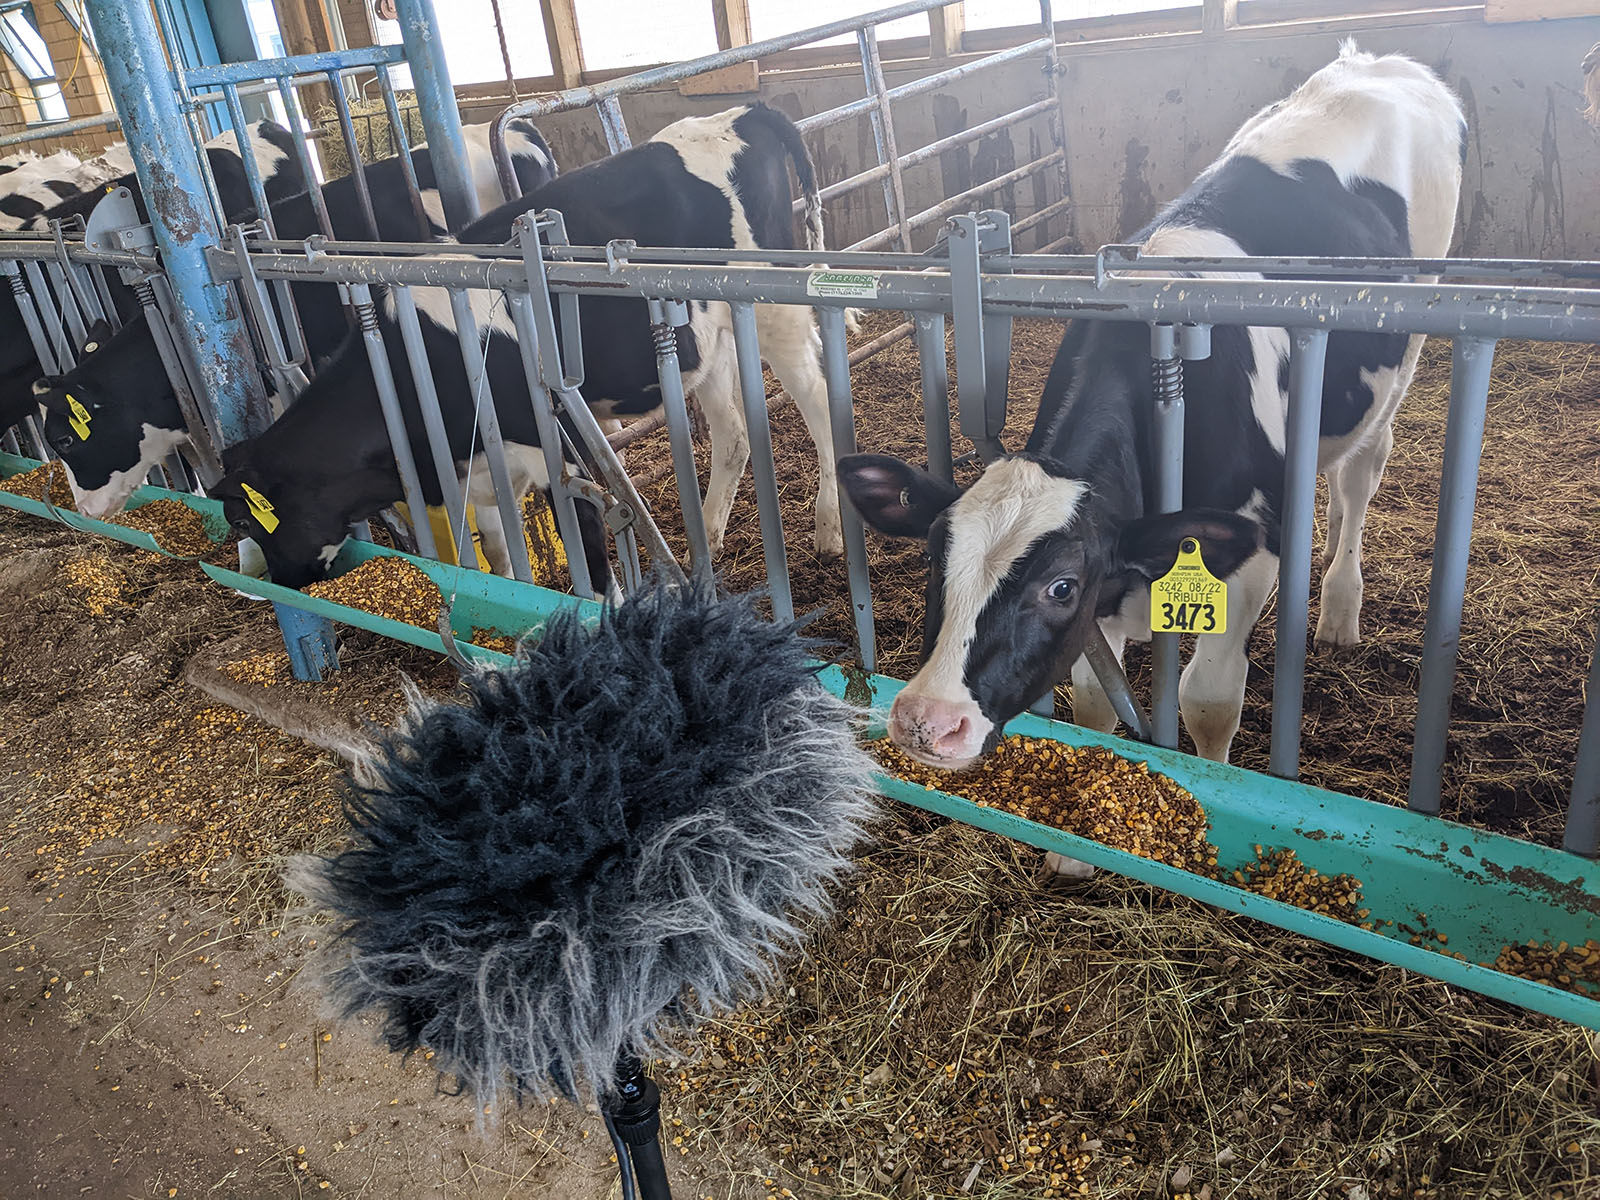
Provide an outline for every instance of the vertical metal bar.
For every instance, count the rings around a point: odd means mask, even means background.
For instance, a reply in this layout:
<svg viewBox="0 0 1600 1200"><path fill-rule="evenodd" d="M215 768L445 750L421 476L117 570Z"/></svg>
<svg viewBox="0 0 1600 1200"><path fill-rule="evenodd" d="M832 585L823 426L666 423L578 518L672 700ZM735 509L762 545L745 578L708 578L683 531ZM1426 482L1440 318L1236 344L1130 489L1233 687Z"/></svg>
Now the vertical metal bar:
<svg viewBox="0 0 1600 1200"><path fill-rule="evenodd" d="M173 335L166 311L162 307L156 287L160 280L158 275L138 280L132 287L142 307L149 332L166 372L190 436L194 452L202 467L202 480L208 487L222 476L219 454L222 444L216 417L197 393L181 350Z"/></svg>
<svg viewBox="0 0 1600 1200"><path fill-rule="evenodd" d="M614 96L609 96L599 102L595 107L596 113L600 121L610 154L615 155L631 147L631 141L627 132L625 122L618 99Z"/></svg>
<svg viewBox="0 0 1600 1200"><path fill-rule="evenodd" d="M110 292L103 267L96 265L90 267L89 273L98 296L107 321L116 330L121 330L123 323L121 315Z"/></svg>
<svg viewBox="0 0 1600 1200"><path fill-rule="evenodd" d="M392 449L395 457L408 509L415 519L413 529L420 556L437 560L439 555L426 514L427 507L387 354L368 284L350 285L349 290L372 371Z"/></svg>
<svg viewBox="0 0 1600 1200"><path fill-rule="evenodd" d="M42 324L32 296L24 280L22 271L17 262L10 260L0 260L0 275L7 279L24 325L45 374L54 375L63 373Z"/></svg>
<svg viewBox="0 0 1600 1200"><path fill-rule="evenodd" d="M820 307L816 309L822 345L824 375L828 392L835 456L835 461L857 450L844 311L835 307ZM869 672L876 670L875 628L864 527L859 514L841 497L841 515L846 554L849 587L861 664Z"/></svg>
<svg viewBox="0 0 1600 1200"><path fill-rule="evenodd" d="M915 318L915 338L918 351L929 471L946 482L953 482L953 462L950 427L948 365L945 341L945 318L943 313L916 313Z"/></svg>
<svg viewBox="0 0 1600 1200"><path fill-rule="evenodd" d="M682 301L664 302L651 298L648 303L656 353L663 409L668 429L676 485L691 553L691 564L694 575L703 582L712 582L713 570L688 416L677 352L676 328L688 322L686 307Z"/></svg>
<svg viewBox="0 0 1600 1200"><path fill-rule="evenodd" d="M248 126L236 84L229 83L223 85L224 98L243 165L249 191L254 203L257 217L263 222L269 237L276 238L272 216L257 162L251 148L246 145ZM242 214L224 214L230 218Z"/></svg>
<svg viewBox="0 0 1600 1200"><path fill-rule="evenodd" d="M87 340L87 322L77 303L77 298L59 263L47 260L43 267L50 281L71 336L74 348L80 351Z"/></svg>
<svg viewBox="0 0 1600 1200"><path fill-rule="evenodd" d="M987 384L978 219L970 214L950 218L947 224L947 249L949 258L960 430L974 446L981 460L987 464L1004 454L1004 446L989 435L986 398Z"/></svg>
<svg viewBox="0 0 1600 1200"><path fill-rule="evenodd" d="M1586 689L1586 700L1574 771L1574 776L1562 848L1572 853L1590 857L1600 854L1600 638L1597 638Z"/></svg>
<svg viewBox="0 0 1600 1200"><path fill-rule="evenodd" d="M451 80L432 0L397 0L397 13L423 127L426 132L434 173L450 228L457 231L479 216L476 193L464 146L459 109Z"/></svg>
<svg viewBox="0 0 1600 1200"><path fill-rule="evenodd" d="M1013 327L1013 320L1009 313L996 314L986 311L983 315L984 375L986 436L998 445L1006 424ZM979 214L980 224L986 226L979 231L980 250L1008 257L1012 254L1010 215L1002 210L988 210ZM1012 274L1010 267L997 273Z"/></svg>
<svg viewBox="0 0 1600 1200"><path fill-rule="evenodd" d="M780 623L792 621L794 612L781 517L781 501L776 478L770 426L754 308L748 301L730 303L744 412L749 440L751 468L756 490L767 576L774 617Z"/></svg>
<svg viewBox="0 0 1600 1200"><path fill-rule="evenodd" d="M1495 345L1494 340L1462 337L1454 340L1450 403L1429 592L1408 803L1413 810L1438 814L1463 603L1489 386Z"/></svg>
<svg viewBox="0 0 1600 1200"><path fill-rule="evenodd" d="M419 409L433 465L452 531L466 531L465 503L455 468L456 457L450 445L428 356L423 340L412 291L409 286L395 286L390 289L396 319L412 374ZM470 553L470 538L464 547L457 536L456 557L458 564L477 570L477 557ZM413 522L427 523L426 511L413 510ZM508 540L515 530L507 530Z"/></svg>
<svg viewBox="0 0 1600 1200"><path fill-rule="evenodd" d="M337 69L330 69L326 73L333 96L342 136L351 162L351 173L360 207L372 240L382 240L374 210L362 159L347 101Z"/></svg>
<svg viewBox="0 0 1600 1200"><path fill-rule="evenodd" d="M64 238L64 226L60 220L53 220L49 223L55 244L57 269L70 291L73 299L83 316L86 324L105 319L98 296L84 275L84 268L69 258Z"/></svg>
<svg viewBox="0 0 1600 1200"><path fill-rule="evenodd" d="M113 0L85 0L110 92L114 99L181 318L178 331L197 368L203 388L215 406L225 445L240 441L264 428L270 419L257 372L237 369L239 363L253 361L247 333L235 310L231 287L213 282L206 259L207 251L219 244L218 230L205 214L196 212L196 198L206 193L205 177L177 95L169 83L166 54L154 14L148 6Z"/></svg>
<svg viewBox="0 0 1600 1200"><path fill-rule="evenodd" d="M57 457L53 452L35 416L30 415L24 418L23 425L29 438L36 450L36 457L41 461L51 460Z"/></svg>
<svg viewBox="0 0 1600 1200"><path fill-rule="evenodd" d="M1046 84L1056 101L1049 114L1047 125L1053 148L1060 152L1057 171L1059 182L1060 200L1067 201L1073 195L1070 182L1071 172L1067 150L1066 130L1072 127L1072 115L1066 90L1062 85L1064 72L1057 49L1051 0L1040 0L1041 29L1048 40L1045 45L1043 68ZM1048 244L1048 220L1040 223L1036 237L1036 247ZM1063 212L1069 236L1075 225L1074 207L1068 204Z"/></svg>
<svg viewBox="0 0 1600 1200"><path fill-rule="evenodd" d="M321 231L330 239L338 236L333 228L322 188L315 173L302 118L289 76L278 76L277 81L278 89L291 129L291 135L296 154Z"/></svg>
<svg viewBox="0 0 1600 1200"><path fill-rule="evenodd" d="M1316 485L1328 331L1319 329L1292 330L1289 369L1289 391L1285 441L1285 480L1281 522L1272 723L1269 768L1273 774L1290 779L1298 777Z"/></svg>
<svg viewBox="0 0 1600 1200"><path fill-rule="evenodd" d="M535 325L531 298L525 293L507 291L506 298L516 328L518 344L546 467L550 490L550 500L564 548L575 593L583 597L595 597L572 492L565 482L567 469L560 429L552 404L550 394L541 375L541 346Z"/></svg>
<svg viewBox="0 0 1600 1200"><path fill-rule="evenodd" d="M430 236L431 224L422 201L421 192L409 143L409 135L394 92L387 65L380 64L377 69L380 87L391 126L394 148L400 160L420 239L425 240Z"/></svg>
<svg viewBox="0 0 1600 1200"><path fill-rule="evenodd" d="M21 456L21 450L17 438L15 428L7 428L0 440L0 447L4 448L5 452L14 455Z"/></svg>
<svg viewBox="0 0 1600 1200"><path fill-rule="evenodd" d="M889 173L882 182L887 221L897 230L896 239L901 251L911 251L911 235L906 206L902 166L896 144L887 85L884 79L875 26L870 26L857 31L858 48L867 92L876 99L876 107L869 113L878 163L889 167Z"/></svg>
<svg viewBox="0 0 1600 1200"><path fill-rule="evenodd" d="M533 582L520 501L513 488L505 459L503 439L495 398L490 386L479 328L469 295L460 289L450 289L450 299L470 393L490 472L514 577L524 582ZM458 530L457 540L471 542L466 530Z"/></svg>
<svg viewBox="0 0 1600 1200"><path fill-rule="evenodd" d="M232 224L227 232L240 273L240 290L246 309L262 343L262 349L280 395L286 403L299 395L307 385L307 379L303 371L288 358L274 313L263 284L256 274L248 250L248 245L241 227Z"/></svg>
<svg viewBox="0 0 1600 1200"><path fill-rule="evenodd" d="M1150 718L1134 696L1122 666L1113 652L1098 623L1093 622L1084 648L1084 655L1118 717L1138 740L1149 743L1153 740L1153 726Z"/></svg>
<svg viewBox="0 0 1600 1200"><path fill-rule="evenodd" d="M77 358L74 347L63 325L61 315L38 262L34 260L26 260L21 264L33 295L38 299L38 312L48 336L60 371L64 372L76 364Z"/></svg>
<svg viewBox="0 0 1600 1200"><path fill-rule="evenodd" d="M1177 357L1176 336L1172 325L1152 325L1151 354L1155 379L1153 420L1157 469L1156 512L1175 513L1183 507L1184 421L1185 406L1181 360ZM1179 685L1181 674L1181 641L1178 633L1159 633L1152 636L1151 726L1154 744L1176 749L1179 738Z"/></svg>

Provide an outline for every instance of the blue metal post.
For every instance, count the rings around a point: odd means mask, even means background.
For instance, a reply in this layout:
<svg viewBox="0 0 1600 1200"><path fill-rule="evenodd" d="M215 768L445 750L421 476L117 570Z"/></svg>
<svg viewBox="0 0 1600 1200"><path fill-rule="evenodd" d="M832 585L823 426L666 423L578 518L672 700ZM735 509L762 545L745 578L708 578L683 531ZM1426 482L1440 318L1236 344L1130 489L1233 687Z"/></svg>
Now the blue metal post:
<svg viewBox="0 0 1600 1200"><path fill-rule="evenodd" d="M450 229L460 229L480 215L466 155L459 113L432 0L397 0L397 14L437 183Z"/></svg>
<svg viewBox="0 0 1600 1200"><path fill-rule="evenodd" d="M212 282L206 251L221 244L210 210L205 177L166 57L155 16L147 5L110 0L87 0L88 14L176 302L177 332L186 344L215 409L224 443L230 445L260 431L272 420L254 366L255 357L229 285Z"/></svg>

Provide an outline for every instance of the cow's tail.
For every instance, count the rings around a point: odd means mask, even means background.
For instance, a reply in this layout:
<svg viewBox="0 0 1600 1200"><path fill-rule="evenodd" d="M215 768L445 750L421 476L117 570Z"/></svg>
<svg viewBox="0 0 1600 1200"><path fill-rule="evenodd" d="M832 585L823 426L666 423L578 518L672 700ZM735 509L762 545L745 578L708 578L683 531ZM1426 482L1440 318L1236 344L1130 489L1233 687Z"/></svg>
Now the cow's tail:
<svg viewBox="0 0 1600 1200"><path fill-rule="evenodd" d="M813 251L825 250L823 209L813 161L798 129L785 114L757 101L749 110L753 113L759 113L785 149L792 163L801 191L805 224L805 249ZM855 334L860 329L860 309L848 308L844 313L848 331Z"/></svg>

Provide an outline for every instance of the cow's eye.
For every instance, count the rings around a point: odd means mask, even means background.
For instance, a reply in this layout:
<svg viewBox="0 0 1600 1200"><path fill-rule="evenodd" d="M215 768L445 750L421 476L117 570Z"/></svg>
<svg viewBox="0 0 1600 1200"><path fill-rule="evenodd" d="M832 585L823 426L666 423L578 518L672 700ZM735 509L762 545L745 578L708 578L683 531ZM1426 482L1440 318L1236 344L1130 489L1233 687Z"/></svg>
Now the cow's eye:
<svg viewBox="0 0 1600 1200"><path fill-rule="evenodd" d="M51 439L52 445L57 452L63 455L68 452L73 448L75 441L74 437L69 433L63 433Z"/></svg>
<svg viewBox="0 0 1600 1200"><path fill-rule="evenodd" d="M1068 603L1077 595L1078 581L1070 577L1062 577L1053 581L1047 589L1047 594L1051 600L1060 603Z"/></svg>

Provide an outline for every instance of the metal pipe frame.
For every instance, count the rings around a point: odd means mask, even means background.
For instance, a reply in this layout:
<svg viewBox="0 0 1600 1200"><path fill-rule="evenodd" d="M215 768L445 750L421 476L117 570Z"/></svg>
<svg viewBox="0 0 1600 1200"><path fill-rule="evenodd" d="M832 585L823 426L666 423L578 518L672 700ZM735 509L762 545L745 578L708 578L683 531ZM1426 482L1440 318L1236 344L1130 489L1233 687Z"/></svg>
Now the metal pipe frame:
<svg viewBox="0 0 1600 1200"><path fill-rule="evenodd" d="M783 532L780 495L776 478L771 433L754 307L747 303L736 302L730 305L744 415L748 434L750 467L754 480L771 603L775 620L783 624L795 619Z"/></svg>
<svg viewBox="0 0 1600 1200"><path fill-rule="evenodd" d="M449 228L461 229L479 215L476 192L465 150L460 115L439 31L433 0L396 0L396 9L420 115L427 134L433 170Z"/></svg>
<svg viewBox="0 0 1600 1200"><path fill-rule="evenodd" d="M1441 800L1441 774L1446 754L1449 722L1488 395L1495 345L1491 339L1457 338L1453 346L1451 387L1438 512L1432 558L1408 805L1415 811L1437 815Z"/></svg>
<svg viewBox="0 0 1600 1200"><path fill-rule="evenodd" d="M1600 854L1600 638L1597 638L1585 692L1586 700L1574 771L1574 778L1564 835L1563 848L1572 853L1592 858Z"/></svg>
<svg viewBox="0 0 1600 1200"><path fill-rule="evenodd" d="M661 417L668 429L672 462L686 534L689 541L693 574L704 584L713 580L713 569L692 442L692 437L677 350L676 329L688 322L687 308L681 301L665 302L650 300L648 309L654 337L662 402Z"/></svg>
<svg viewBox="0 0 1600 1200"><path fill-rule="evenodd" d="M875 27L869 26L858 31L857 38L865 87L876 103L869 114L878 164L888 172L883 179L883 193L887 219L894 228L899 250L911 251L911 230L907 218L902 161L897 147L888 92L878 47Z"/></svg>
<svg viewBox="0 0 1600 1200"><path fill-rule="evenodd" d="M1316 329L1296 329L1291 336L1288 407L1285 438L1285 482L1281 523L1273 701L1269 769L1274 775L1292 779L1298 777L1316 487L1327 333Z"/></svg>
<svg viewBox="0 0 1600 1200"><path fill-rule="evenodd" d="M915 335L919 359L928 468L931 473L948 483L953 482L953 462L950 429L948 362L946 352L945 319L942 313L917 313L915 320Z"/></svg>
<svg viewBox="0 0 1600 1200"><path fill-rule="evenodd" d="M854 453L857 449L844 314L842 309L835 307L818 307L815 311L822 342L823 369L829 401L835 460ZM864 526L861 517L841 494L840 505L850 595L861 665L869 672L876 671L875 627Z"/></svg>
<svg viewBox="0 0 1600 1200"><path fill-rule="evenodd" d="M473 395L476 423L488 464L513 575L523 582L534 582L527 543L523 535L524 519L519 498L513 488L506 462L496 400L488 377L485 348L468 293L455 288L449 295L467 378ZM463 525L456 530L459 556L470 551L468 531ZM475 456L468 456L469 472ZM466 499L470 504L470 488Z"/></svg>
<svg viewBox="0 0 1600 1200"><path fill-rule="evenodd" d="M1152 417L1157 469L1156 511L1160 514L1179 512L1183 506L1184 420L1185 409L1182 361L1178 356L1176 332L1170 324L1156 324L1151 327L1151 358L1155 382ZM1151 727L1154 743L1175 750L1179 740L1179 685L1181 670L1181 636L1177 633L1156 633L1152 635Z"/></svg>

